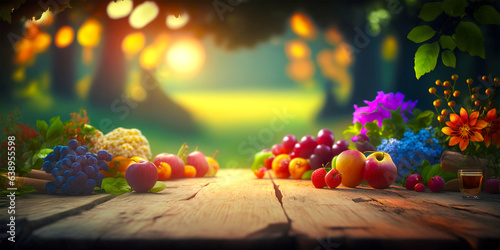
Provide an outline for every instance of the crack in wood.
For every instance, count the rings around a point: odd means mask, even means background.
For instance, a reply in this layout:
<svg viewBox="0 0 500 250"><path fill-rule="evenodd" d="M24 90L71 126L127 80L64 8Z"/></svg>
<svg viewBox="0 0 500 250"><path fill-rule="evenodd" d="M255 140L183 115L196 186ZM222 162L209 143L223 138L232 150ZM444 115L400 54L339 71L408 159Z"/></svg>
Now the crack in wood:
<svg viewBox="0 0 500 250"><path fill-rule="evenodd" d="M490 216L495 218L500 219L500 215L492 214L487 212L479 211L468 209L469 205L451 205L449 206L445 205L435 202L430 202L428 203L447 208L449 208L461 211L467 212L472 214L476 214ZM459 207L460 206L465 206L465 208Z"/></svg>
<svg viewBox="0 0 500 250"><path fill-rule="evenodd" d="M210 184L210 182L202 185L201 184L201 188L192 195L184 199L178 200L181 201L185 201L190 200L196 197L196 196L202 189Z"/></svg>
<svg viewBox="0 0 500 250"><path fill-rule="evenodd" d="M371 198L372 199L365 199L361 197L360 198L356 198L352 199L353 202L358 203L362 202L366 202L377 201Z"/></svg>

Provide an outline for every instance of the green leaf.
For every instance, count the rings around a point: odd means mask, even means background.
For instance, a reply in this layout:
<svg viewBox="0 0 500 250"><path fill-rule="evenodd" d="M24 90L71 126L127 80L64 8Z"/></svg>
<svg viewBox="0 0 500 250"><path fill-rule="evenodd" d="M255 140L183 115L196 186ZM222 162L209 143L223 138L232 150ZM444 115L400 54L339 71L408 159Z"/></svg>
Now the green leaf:
<svg viewBox="0 0 500 250"><path fill-rule="evenodd" d="M429 22L435 20L442 12L443 11L442 6L442 2L430 2L432 3L428 3L424 4L422 8L419 13L418 17L423 20Z"/></svg>
<svg viewBox="0 0 500 250"><path fill-rule="evenodd" d="M468 4L467 0L444 0L442 4L442 8L447 15L454 17L459 17L465 15L465 9L468 5Z"/></svg>
<svg viewBox="0 0 500 250"><path fill-rule="evenodd" d="M365 124L365 128L371 132L375 132L374 133L379 131L382 129L376 124L378 123L372 122L368 122L366 123Z"/></svg>
<svg viewBox="0 0 500 250"><path fill-rule="evenodd" d="M37 120L36 123L39 134L43 136L45 138L47 132L48 126L48 124L43 120Z"/></svg>
<svg viewBox="0 0 500 250"><path fill-rule="evenodd" d="M473 15L476 20L481 24L485 25L492 24L500 24L500 16L498 12L497 12L495 8L489 5L483 5L477 9L474 13Z"/></svg>
<svg viewBox="0 0 500 250"><path fill-rule="evenodd" d="M166 189L166 185L165 183L161 181L157 181L152 189L151 189L147 192L156 193L160 192L165 189Z"/></svg>
<svg viewBox="0 0 500 250"><path fill-rule="evenodd" d="M105 190L107 193L112 194L118 195L129 192L133 189L129 186L125 178L111 178L107 177L109 178L105 178L102 180L101 189Z"/></svg>
<svg viewBox="0 0 500 250"><path fill-rule="evenodd" d="M485 58L484 39L480 29L475 23L462 21L458 25L455 30L454 39L456 42L458 48L462 51L467 52L472 56L478 56L484 59Z"/></svg>
<svg viewBox="0 0 500 250"><path fill-rule="evenodd" d="M435 176L438 175L442 174L443 172L441 167L440 164L436 164L436 165L425 167L429 169L425 176L421 176L423 177L423 182L426 186L427 185L430 179Z"/></svg>
<svg viewBox="0 0 500 250"><path fill-rule="evenodd" d="M443 35L442 35L439 40L440 44L443 49L447 49L454 50L456 46L456 44L452 37L451 36Z"/></svg>
<svg viewBox="0 0 500 250"><path fill-rule="evenodd" d="M310 180L313 172L315 171L313 170L309 170L307 171L302 175L301 179L306 180Z"/></svg>
<svg viewBox="0 0 500 250"><path fill-rule="evenodd" d="M428 40L434 36L436 32L430 26L426 25L422 25L416 27L411 30L407 37L410 40L416 43L421 43Z"/></svg>
<svg viewBox="0 0 500 250"><path fill-rule="evenodd" d="M59 117L55 117L50 120L50 126L48 129L46 139L51 141L60 137L62 133L63 129L63 124Z"/></svg>
<svg viewBox="0 0 500 250"><path fill-rule="evenodd" d="M443 64L448 67L455 68L456 66L456 58L452 50L444 50L441 55Z"/></svg>
<svg viewBox="0 0 500 250"><path fill-rule="evenodd" d="M394 125L397 127L401 126L403 124L404 120L404 119L401 113L399 112L401 111L392 111L391 114L393 122L394 120Z"/></svg>
<svg viewBox="0 0 500 250"><path fill-rule="evenodd" d="M44 149L40 149L32 158L32 164L34 165L36 161L40 160L41 158L43 162L43 158L45 158L49 153L53 152L53 149L49 148L42 148Z"/></svg>
<svg viewBox="0 0 500 250"><path fill-rule="evenodd" d="M435 42L421 45L417 50L415 54L414 62L415 66L414 67L417 80L423 75L435 69L436 66L440 48L437 41Z"/></svg>
<svg viewBox="0 0 500 250"><path fill-rule="evenodd" d="M38 170L42 168L44 161L42 158L37 158L37 160L32 164L31 169L38 169Z"/></svg>
<svg viewBox="0 0 500 250"><path fill-rule="evenodd" d="M442 177L445 182L448 182L449 181L457 178L457 174L456 174L452 172L443 172L438 176Z"/></svg>

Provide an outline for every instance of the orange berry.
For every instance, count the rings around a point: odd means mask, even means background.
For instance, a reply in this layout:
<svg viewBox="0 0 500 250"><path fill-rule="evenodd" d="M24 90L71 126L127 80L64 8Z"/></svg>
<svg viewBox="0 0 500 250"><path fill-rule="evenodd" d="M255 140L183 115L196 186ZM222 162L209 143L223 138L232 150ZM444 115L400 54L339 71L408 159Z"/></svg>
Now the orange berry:
<svg viewBox="0 0 500 250"><path fill-rule="evenodd" d="M441 86L442 84L443 83L439 80L436 80L435 83L437 86Z"/></svg>
<svg viewBox="0 0 500 250"><path fill-rule="evenodd" d="M455 92L454 90L453 96L455 97L459 97L460 93L460 91L456 90Z"/></svg>
<svg viewBox="0 0 500 250"><path fill-rule="evenodd" d="M466 80L466 83L469 85L473 84L474 80L473 82L473 79L470 78Z"/></svg>
<svg viewBox="0 0 500 250"><path fill-rule="evenodd" d="M442 103L441 100L437 99L439 100L435 100L433 103L434 106L437 107L441 106Z"/></svg>
<svg viewBox="0 0 500 250"><path fill-rule="evenodd" d="M437 118L439 122L444 122L445 121L445 117L443 115L439 115Z"/></svg>
<svg viewBox="0 0 500 250"><path fill-rule="evenodd" d="M477 100L473 103L477 106L481 106L481 101Z"/></svg>
<svg viewBox="0 0 500 250"><path fill-rule="evenodd" d="M458 75L456 74L455 74L451 76L451 79L455 81L458 79Z"/></svg>
<svg viewBox="0 0 500 250"><path fill-rule="evenodd" d="M493 93L493 89L489 88L485 90L485 94L488 95L494 94Z"/></svg>
<svg viewBox="0 0 500 250"><path fill-rule="evenodd" d="M446 82L443 82L443 86L446 87L448 87L452 84L448 81L444 81Z"/></svg>
<svg viewBox="0 0 500 250"><path fill-rule="evenodd" d="M431 94L435 94L436 92L436 88L435 87L431 87L430 89L429 87L429 93Z"/></svg>
<svg viewBox="0 0 500 250"><path fill-rule="evenodd" d="M488 82L489 80L490 79L486 76L482 76L482 80Z"/></svg>
<svg viewBox="0 0 500 250"><path fill-rule="evenodd" d="M451 95L451 90L444 90L444 95L449 96L447 95Z"/></svg>
<svg viewBox="0 0 500 250"><path fill-rule="evenodd" d="M450 101L449 103L448 101L448 106L452 107L455 106L455 101Z"/></svg>
<svg viewBox="0 0 500 250"><path fill-rule="evenodd" d="M445 116L449 114L448 113L447 109L443 109L441 112L441 115Z"/></svg>
<svg viewBox="0 0 500 250"><path fill-rule="evenodd" d="M194 168L194 167L190 165L186 165L184 169L184 177L188 178L195 177L196 175L196 168Z"/></svg>
<svg viewBox="0 0 500 250"><path fill-rule="evenodd" d="M480 96L476 93L472 95L472 99L478 99L479 97Z"/></svg>
<svg viewBox="0 0 500 250"><path fill-rule="evenodd" d="M493 81L496 83L500 83L500 79L497 77L495 77Z"/></svg>

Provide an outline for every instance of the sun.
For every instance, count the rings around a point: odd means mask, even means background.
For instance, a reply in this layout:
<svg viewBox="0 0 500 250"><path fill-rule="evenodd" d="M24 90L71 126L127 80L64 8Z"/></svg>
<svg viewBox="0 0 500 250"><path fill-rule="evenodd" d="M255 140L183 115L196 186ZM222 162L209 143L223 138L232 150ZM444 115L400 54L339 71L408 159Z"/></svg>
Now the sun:
<svg viewBox="0 0 500 250"><path fill-rule="evenodd" d="M168 65L173 72L174 73L180 76L192 76L197 74L200 70L204 64L205 60L205 51L203 45L198 41L192 38L182 38L175 41L167 52L166 59Z"/></svg>

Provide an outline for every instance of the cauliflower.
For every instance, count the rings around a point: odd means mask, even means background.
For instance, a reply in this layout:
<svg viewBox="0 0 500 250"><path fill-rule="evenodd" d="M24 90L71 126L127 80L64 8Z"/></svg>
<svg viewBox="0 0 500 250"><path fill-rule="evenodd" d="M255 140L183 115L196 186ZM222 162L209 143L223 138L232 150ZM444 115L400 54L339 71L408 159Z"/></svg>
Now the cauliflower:
<svg viewBox="0 0 500 250"><path fill-rule="evenodd" d="M119 127L105 135L100 131L96 131L96 134L92 138L93 150L92 148L93 153L97 153L100 150L105 150L112 154L114 157L119 156L130 158L134 156L140 156L146 159L150 159L152 155L151 152L149 143L145 136L143 136L140 130L136 129L127 129Z"/></svg>

